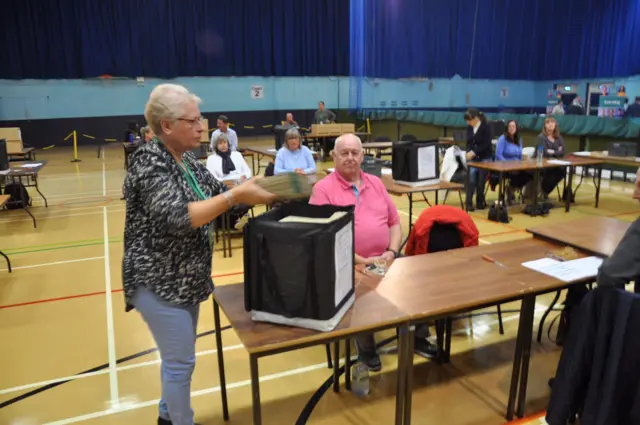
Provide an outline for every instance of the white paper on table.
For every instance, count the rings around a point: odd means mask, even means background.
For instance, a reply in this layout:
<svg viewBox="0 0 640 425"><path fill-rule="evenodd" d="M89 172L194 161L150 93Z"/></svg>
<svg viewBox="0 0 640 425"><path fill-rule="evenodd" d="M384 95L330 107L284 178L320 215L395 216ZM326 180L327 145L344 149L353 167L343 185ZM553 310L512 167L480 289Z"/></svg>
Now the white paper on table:
<svg viewBox="0 0 640 425"><path fill-rule="evenodd" d="M437 145L422 147L418 148L418 180L432 179L437 177L436 174Z"/></svg>
<svg viewBox="0 0 640 425"><path fill-rule="evenodd" d="M636 157L635 160L636 162L640 162L640 157Z"/></svg>
<svg viewBox="0 0 640 425"><path fill-rule="evenodd" d="M591 153L587 151L581 151L579 152L574 152L573 155L576 156L581 156L590 157L591 155Z"/></svg>
<svg viewBox="0 0 640 425"><path fill-rule="evenodd" d="M11 170L9 169L5 170L0 171L0 175L7 175L9 174Z"/></svg>
<svg viewBox="0 0 640 425"><path fill-rule="evenodd" d="M24 164L20 166L23 168L36 168L40 166L42 164Z"/></svg>
<svg viewBox="0 0 640 425"><path fill-rule="evenodd" d="M388 168L382 168L381 170L381 174L384 175L392 175L392 170Z"/></svg>
<svg viewBox="0 0 640 425"><path fill-rule="evenodd" d="M277 149L273 148L269 148L268 150L267 148L267 152L277 152Z"/></svg>
<svg viewBox="0 0 640 425"><path fill-rule="evenodd" d="M546 258L522 263L522 266L555 278L565 282L571 282L580 280L591 277L595 277L603 261L601 258L592 256L564 262L555 260L550 258Z"/></svg>
<svg viewBox="0 0 640 425"><path fill-rule="evenodd" d="M562 160L554 159L552 159L547 161L548 164L563 165L567 165L565 166L571 165L571 162Z"/></svg>
<svg viewBox="0 0 640 425"><path fill-rule="evenodd" d="M336 307L341 302L353 287L354 283L353 281L354 255L353 238L352 223L350 222L335 234L334 245L335 279L334 294Z"/></svg>

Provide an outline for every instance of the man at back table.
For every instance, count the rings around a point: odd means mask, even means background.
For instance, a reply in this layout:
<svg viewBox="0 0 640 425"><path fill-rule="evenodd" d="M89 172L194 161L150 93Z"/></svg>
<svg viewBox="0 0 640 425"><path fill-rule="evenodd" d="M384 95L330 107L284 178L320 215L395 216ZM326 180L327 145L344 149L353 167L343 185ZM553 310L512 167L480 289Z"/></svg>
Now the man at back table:
<svg viewBox="0 0 640 425"><path fill-rule="evenodd" d="M332 155L335 163L335 171L315 185L310 200L310 204L319 205L327 204L340 206L355 205L355 264L373 264L376 259L383 259L389 262L398 257L402 238L402 234L398 212L380 178L361 171L360 166L364 157L361 140L353 134L344 134L337 139ZM375 341L372 334L354 338L360 359L372 371L381 370L381 362L376 350ZM421 326L416 329L415 351L426 356L434 356L437 350L435 346L427 341L428 326Z"/></svg>
<svg viewBox="0 0 640 425"><path fill-rule="evenodd" d="M327 109L326 108L324 102L320 100L319 104L319 109L315 112L313 120L313 124L318 124L322 123L324 124L331 123L335 121L336 117L335 113Z"/></svg>
<svg viewBox="0 0 640 425"><path fill-rule="evenodd" d="M231 151L238 151L238 140L237 135L235 131L229 127L229 121L228 117L224 115L220 115L217 119L217 128L212 134L210 144L212 153L215 151L216 140L220 134L225 134L229 143L229 147Z"/></svg>

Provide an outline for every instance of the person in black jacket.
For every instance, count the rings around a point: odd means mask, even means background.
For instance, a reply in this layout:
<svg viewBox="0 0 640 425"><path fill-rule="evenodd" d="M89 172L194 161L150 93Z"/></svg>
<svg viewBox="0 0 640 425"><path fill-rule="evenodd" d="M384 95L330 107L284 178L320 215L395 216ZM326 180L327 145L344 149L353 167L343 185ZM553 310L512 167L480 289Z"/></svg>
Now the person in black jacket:
<svg viewBox="0 0 640 425"><path fill-rule="evenodd" d="M635 281L635 292L640 294L640 218L634 221L629 228L616 248L613 254L603 262L598 272L597 282L598 286L605 286L616 287L622 289L628 282ZM636 177L636 184L633 198L640 201L640 169L638 169Z"/></svg>
<svg viewBox="0 0 640 425"><path fill-rule="evenodd" d="M493 157L491 136L491 132L485 116L482 112L476 109L470 109L466 111L464 118L468 125L467 130L467 135L466 158L467 162L487 162L492 161ZM473 193L476 192L476 209L482 209L486 208L484 193L487 172L476 168L469 167L469 184L466 189L466 207L467 211L474 211L473 202Z"/></svg>
<svg viewBox="0 0 640 425"><path fill-rule="evenodd" d="M538 149L543 149L543 154L544 158L553 159L561 159L565 154L565 148L564 141L560 133L558 124L555 118L547 117L544 121L542 132L538 136L536 142ZM559 167L557 168L548 168L543 170L542 175L542 180L540 185L544 199L548 199L549 195L565 177L567 169Z"/></svg>

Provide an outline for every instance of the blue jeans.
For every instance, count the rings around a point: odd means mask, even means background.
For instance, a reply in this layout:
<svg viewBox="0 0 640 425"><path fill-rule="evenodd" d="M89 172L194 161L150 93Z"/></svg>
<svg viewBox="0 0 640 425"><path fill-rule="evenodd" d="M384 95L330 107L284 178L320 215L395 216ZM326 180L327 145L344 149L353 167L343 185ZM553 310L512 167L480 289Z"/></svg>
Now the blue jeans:
<svg viewBox="0 0 640 425"><path fill-rule="evenodd" d="M469 183L466 189L466 203L467 207L472 207L473 203L473 198L474 190L476 193L476 206L481 207L486 204L485 199L484 192L487 176L487 171L472 167L468 167L469 177ZM492 162L491 158L486 160L476 161L470 161L473 162Z"/></svg>
<svg viewBox="0 0 640 425"><path fill-rule="evenodd" d="M173 425L194 425L194 415L190 402L190 387L192 375L195 367L195 352L196 330L199 312L199 305L188 307L182 307L170 304L158 298L155 294L145 287L140 286L137 290L131 302L140 313L147 324L159 349L162 361L161 370L162 396L159 406L159 416L166 420L170 420Z"/></svg>

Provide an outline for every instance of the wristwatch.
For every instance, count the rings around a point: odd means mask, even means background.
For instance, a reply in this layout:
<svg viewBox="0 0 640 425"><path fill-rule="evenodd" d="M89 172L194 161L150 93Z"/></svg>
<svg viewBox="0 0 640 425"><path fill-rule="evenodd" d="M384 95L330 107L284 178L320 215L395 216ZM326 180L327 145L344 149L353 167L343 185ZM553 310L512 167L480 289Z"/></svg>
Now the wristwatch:
<svg viewBox="0 0 640 425"><path fill-rule="evenodd" d="M394 258L398 258L399 254L398 252L390 248L389 248L385 251L388 252L392 252L394 256Z"/></svg>

